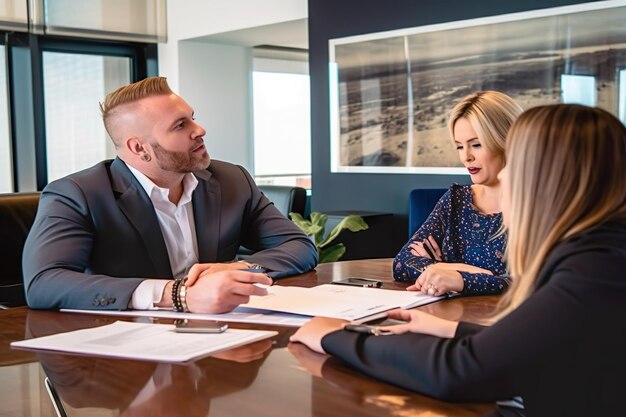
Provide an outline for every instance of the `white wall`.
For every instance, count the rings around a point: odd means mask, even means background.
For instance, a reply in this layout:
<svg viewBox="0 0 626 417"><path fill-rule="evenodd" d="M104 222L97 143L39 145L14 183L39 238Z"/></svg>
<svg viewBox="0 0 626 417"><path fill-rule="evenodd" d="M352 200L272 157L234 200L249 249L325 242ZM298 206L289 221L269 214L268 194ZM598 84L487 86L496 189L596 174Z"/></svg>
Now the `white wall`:
<svg viewBox="0 0 626 417"><path fill-rule="evenodd" d="M181 95L195 110L196 120L206 128L205 143L209 153L213 159L218 159L242 165L252 170L252 144L248 138L252 138L250 97L252 56L251 49L246 47L214 44L182 40L179 44L179 58L181 63L188 63L179 68L179 88Z"/></svg>
<svg viewBox="0 0 626 417"><path fill-rule="evenodd" d="M252 145L250 85L252 65L250 48L213 44L196 39L209 35L306 18L308 13L307 0L169 0L167 4L168 42L158 46L159 62L159 74L168 78L170 86L196 109L200 122L204 123L207 130L207 147L212 158L241 164L252 171Z"/></svg>

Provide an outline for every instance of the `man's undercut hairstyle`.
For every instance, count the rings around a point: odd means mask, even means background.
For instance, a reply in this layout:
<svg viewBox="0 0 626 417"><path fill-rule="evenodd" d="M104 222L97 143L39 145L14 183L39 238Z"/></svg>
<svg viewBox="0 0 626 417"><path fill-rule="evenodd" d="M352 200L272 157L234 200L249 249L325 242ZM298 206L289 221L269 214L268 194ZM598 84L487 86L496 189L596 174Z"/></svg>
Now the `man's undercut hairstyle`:
<svg viewBox="0 0 626 417"><path fill-rule="evenodd" d="M103 102L99 104L105 128L117 148L119 145L112 132L112 120L117 108L122 105L132 103L152 95L168 95L173 93L169 86L165 77L149 77L137 82L123 86L108 94Z"/></svg>

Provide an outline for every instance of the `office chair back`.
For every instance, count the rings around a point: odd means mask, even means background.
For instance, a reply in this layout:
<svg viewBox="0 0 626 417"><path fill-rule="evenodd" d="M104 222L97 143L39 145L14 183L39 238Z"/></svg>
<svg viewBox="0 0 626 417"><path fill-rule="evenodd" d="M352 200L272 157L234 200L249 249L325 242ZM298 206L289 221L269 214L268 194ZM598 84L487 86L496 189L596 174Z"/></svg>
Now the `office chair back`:
<svg viewBox="0 0 626 417"><path fill-rule="evenodd" d="M275 206L281 213L287 217L290 212L295 212L305 216L306 196L306 189L300 187L290 186L260 185L259 188L269 200L273 202Z"/></svg>
<svg viewBox="0 0 626 417"><path fill-rule="evenodd" d="M290 186L264 185L259 185L258 187L265 195L285 217L289 218L289 213L294 212L298 213L305 217L306 213L305 214L307 200L306 189L300 187ZM250 255L254 252L242 245L238 250L238 256L244 258L248 255Z"/></svg>
<svg viewBox="0 0 626 417"><path fill-rule="evenodd" d="M409 199L409 213L408 218L409 222L408 233L410 238L424 222L432 211L438 201L448 189L415 189L410 192Z"/></svg>
<svg viewBox="0 0 626 417"><path fill-rule="evenodd" d="M22 266L22 252L26 238L34 221L39 201L39 192L27 193L0 194L0 266L0 306L9 307L26 305L23 283Z"/></svg>

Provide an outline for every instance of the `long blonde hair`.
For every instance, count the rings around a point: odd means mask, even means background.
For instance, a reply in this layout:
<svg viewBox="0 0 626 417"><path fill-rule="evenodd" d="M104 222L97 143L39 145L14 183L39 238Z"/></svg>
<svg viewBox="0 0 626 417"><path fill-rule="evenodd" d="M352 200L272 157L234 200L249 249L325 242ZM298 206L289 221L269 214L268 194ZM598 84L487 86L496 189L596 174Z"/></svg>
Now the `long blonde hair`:
<svg viewBox="0 0 626 417"><path fill-rule="evenodd" d="M532 108L521 115L509 131L506 148L508 158L506 184L510 193L510 209L507 218L508 240L505 258L513 279L511 286L501 301L500 318L517 307L534 292L539 272L549 254L558 243L602 223L612 221L626 221L626 128L616 117L602 109L569 104L559 104Z"/></svg>
<svg viewBox="0 0 626 417"><path fill-rule="evenodd" d="M454 141L454 126L459 119L467 119L481 143L490 151L505 161L505 139L512 124L523 110L512 98L503 93L496 91L479 91L464 97L451 111L448 120L448 129L451 137Z"/></svg>

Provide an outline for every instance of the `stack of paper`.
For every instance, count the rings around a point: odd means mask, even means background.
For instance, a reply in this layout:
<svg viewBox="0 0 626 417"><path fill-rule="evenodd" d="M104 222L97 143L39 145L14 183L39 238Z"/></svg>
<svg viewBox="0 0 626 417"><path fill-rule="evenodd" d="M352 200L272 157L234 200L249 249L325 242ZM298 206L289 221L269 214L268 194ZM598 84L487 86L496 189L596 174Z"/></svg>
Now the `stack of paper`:
<svg viewBox="0 0 626 417"><path fill-rule="evenodd" d="M11 343L12 347L50 350L64 352L166 362L182 362L257 341L276 335L276 331L265 331L229 329L225 332L217 334L179 333L173 332L175 325L136 323L118 321L112 324L99 327L68 332Z"/></svg>
<svg viewBox="0 0 626 417"><path fill-rule="evenodd" d="M356 321L396 308L411 308L433 302L446 297L439 297L429 296L419 292L390 290L327 284L311 288L284 286L276 286L268 287L268 296L252 296L249 303L242 305L251 308L312 316L321 316Z"/></svg>

